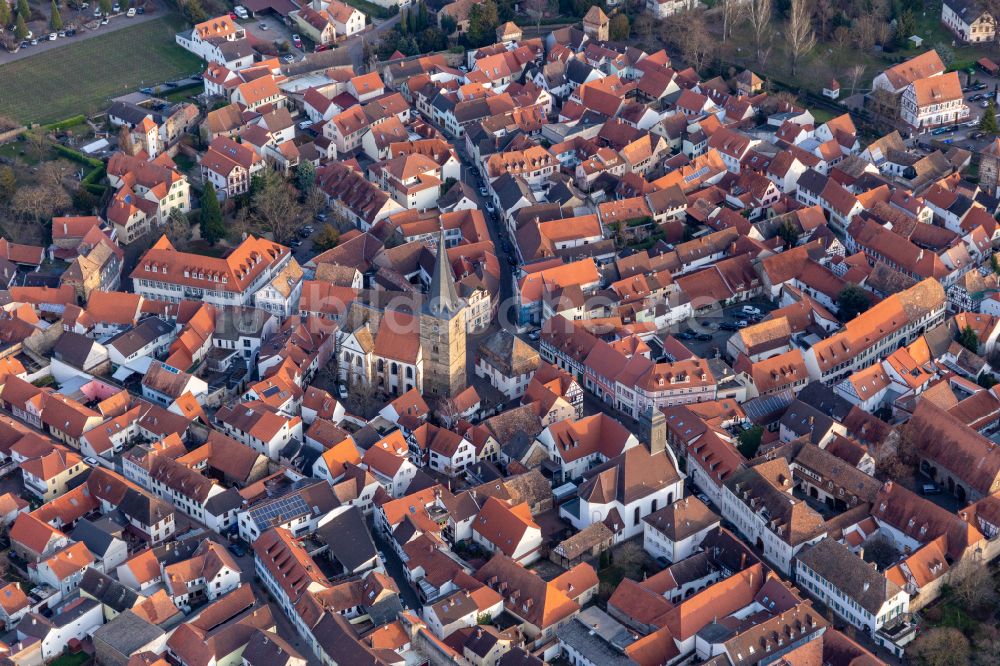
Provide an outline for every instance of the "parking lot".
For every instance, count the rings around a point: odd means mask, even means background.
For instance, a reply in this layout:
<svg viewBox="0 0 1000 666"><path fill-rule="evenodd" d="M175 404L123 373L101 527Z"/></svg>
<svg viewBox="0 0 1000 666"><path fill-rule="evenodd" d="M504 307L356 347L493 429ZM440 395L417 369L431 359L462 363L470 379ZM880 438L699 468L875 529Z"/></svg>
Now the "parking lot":
<svg viewBox="0 0 1000 666"><path fill-rule="evenodd" d="M673 334L692 352L703 358L711 358L717 356L725 356L726 345L730 337L741 328L761 320L770 312L776 308L775 304L759 297L732 305L714 309L702 316L690 319L676 328ZM743 308L753 308L760 314L751 314Z"/></svg>
<svg viewBox="0 0 1000 666"><path fill-rule="evenodd" d="M282 59L289 55L296 61L303 59L308 51L312 51L311 44L304 41L300 42L301 46L296 46L291 36L296 33L280 19L272 15L267 15L238 21L246 30L249 36L261 42L269 43L275 46L286 43L288 47L287 52L282 52Z"/></svg>

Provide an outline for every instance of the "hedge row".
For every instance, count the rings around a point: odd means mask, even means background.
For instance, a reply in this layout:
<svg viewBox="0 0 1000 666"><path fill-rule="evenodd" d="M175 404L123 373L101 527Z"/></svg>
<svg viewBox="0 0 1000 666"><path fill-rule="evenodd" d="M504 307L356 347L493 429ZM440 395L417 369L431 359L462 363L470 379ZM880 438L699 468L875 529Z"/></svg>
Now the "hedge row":
<svg viewBox="0 0 1000 666"><path fill-rule="evenodd" d="M95 168L103 166L103 162L98 159L89 157L81 152L56 143L53 147L59 154L77 163Z"/></svg>
<svg viewBox="0 0 1000 666"><path fill-rule="evenodd" d="M57 131L69 128L86 122L86 117L83 115L77 115L64 120L42 126L47 131Z"/></svg>

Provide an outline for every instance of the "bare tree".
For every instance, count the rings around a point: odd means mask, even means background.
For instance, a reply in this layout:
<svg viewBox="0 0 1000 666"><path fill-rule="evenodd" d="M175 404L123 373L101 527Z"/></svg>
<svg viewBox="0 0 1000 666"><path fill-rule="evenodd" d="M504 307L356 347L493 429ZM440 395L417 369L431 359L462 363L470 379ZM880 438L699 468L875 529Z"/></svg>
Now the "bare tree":
<svg viewBox="0 0 1000 666"><path fill-rule="evenodd" d="M959 562L951 571L949 582L952 592L962 607L974 612L984 608L993 606L997 598L996 585L987 564L983 561L970 555Z"/></svg>
<svg viewBox="0 0 1000 666"><path fill-rule="evenodd" d="M645 12L638 14L633 22L633 29L637 35L647 40L652 35L653 27L653 21L649 14Z"/></svg>
<svg viewBox="0 0 1000 666"><path fill-rule="evenodd" d="M848 69L848 79L851 84L851 95L855 94L859 80L863 77L866 70L866 65L863 63L859 63L852 66Z"/></svg>
<svg viewBox="0 0 1000 666"><path fill-rule="evenodd" d="M924 666L966 666L969 661L969 641L960 630L950 627L936 627L928 630L918 637L907 650L907 658L911 657Z"/></svg>
<svg viewBox="0 0 1000 666"><path fill-rule="evenodd" d="M699 13L689 12L690 16L685 29L679 34L679 46L688 65L700 72L708 62L715 45L714 39L708 32L703 16Z"/></svg>
<svg viewBox="0 0 1000 666"><path fill-rule="evenodd" d="M69 208L72 204L71 198L64 188L43 183L33 186L20 188L12 199L10 207L12 212L23 219L32 221L39 230L43 221L50 218L57 213Z"/></svg>
<svg viewBox="0 0 1000 666"><path fill-rule="evenodd" d="M119 130L118 145L119 150L129 155L135 154L135 148L131 133L127 125L123 124Z"/></svg>
<svg viewBox="0 0 1000 666"><path fill-rule="evenodd" d="M872 111L883 119L888 122L893 122L898 118L900 100L898 96L887 90L880 88L875 88L869 97Z"/></svg>
<svg viewBox="0 0 1000 666"><path fill-rule="evenodd" d="M534 14L536 21L536 31L540 31L540 24L544 14L549 7L549 0L527 0L524 6L527 14L530 15Z"/></svg>
<svg viewBox="0 0 1000 666"><path fill-rule="evenodd" d="M190 240L191 232L191 225L188 216L178 208L173 208L170 212L166 224L165 232L172 243L177 244L185 243Z"/></svg>
<svg viewBox="0 0 1000 666"><path fill-rule="evenodd" d="M867 14L860 17L853 22L851 28L852 39L859 50L866 51L871 50L878 38L879 24L880 20L871 14Z"/></svg>
<svg viewBox="0 0 1000 666"><path fill-rule="evenodd" d="M819 37L824 39L827 35L827 30L830 23L836 15L838 10L833 0L816 0L814 11L815 20L818 26Z"/></svg>
<svg viewBox="0 0 1000 666"><path fill-rule="evenodd" d="M48 138L43 129L37 129L24 133L23 135L34 151L36 158L40 160L44 157L44 152L48 146Z"/></svg>
<svg viewBox="0 0 1000 666"><path fill-rule="evenodd" d="M272 170L265 170L260 177L261 183L252 197L252 215L266 230L270 231L277 242L285 242L291 239L302 221L302 209L297 200L297 190L279 174Z"/></svg>
<svg viewBox="0 0 1000 666"><path fill-rule="evenodd" d="M751 29L756 59L759 64L763 65L769 56L771 47L771 38L772 0L748 0L746 7L746 13Z"/></svg>
<svg viewBox="0 0 1000 666"><path fill-rule="evenodd" d="M733 27L739 20L742 9L742 3L738 0L723 0L723 28L722 37L723 41L727 40Z"/></svg>
<svg viewBox="0 0 1000 666"><path fill-rule="evenodd" d="M816 36L811 24L812 12L807 0L791 0L789 21L786 30L786 39L791 57L791 74L795 75L797 64L801 58L811 52L816 43Z"/></svg>
<svg viewBox="0 0 1000 666"><path fill-rule="evenodd" d="M844 49L850 41L852 36L850 30L844 26L837 26L833 32L833 38L840 47Z"/></svg>

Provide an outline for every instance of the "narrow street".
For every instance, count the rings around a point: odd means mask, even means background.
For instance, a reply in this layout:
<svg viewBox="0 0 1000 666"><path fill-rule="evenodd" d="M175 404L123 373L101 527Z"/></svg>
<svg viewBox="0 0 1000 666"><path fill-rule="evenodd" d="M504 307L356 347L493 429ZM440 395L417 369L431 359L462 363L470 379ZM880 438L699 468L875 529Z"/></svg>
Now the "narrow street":
<svg viewBox="0 0 1000 666"><path fill-rule="evenodd" d="M392 577L400 591L400 596L404 606L412 610L419 609L422 605L417 595L408 582L403 563L395 552L375 527L370 526L374 540L384 563L388 575Z"/></svg>

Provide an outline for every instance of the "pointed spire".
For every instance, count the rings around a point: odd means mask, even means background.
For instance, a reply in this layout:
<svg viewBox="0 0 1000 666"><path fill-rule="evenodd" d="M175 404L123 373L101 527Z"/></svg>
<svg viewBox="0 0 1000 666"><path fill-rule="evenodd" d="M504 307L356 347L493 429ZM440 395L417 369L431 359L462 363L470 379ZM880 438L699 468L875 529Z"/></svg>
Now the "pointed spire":
<svg viewBox="0 0 1000 666"><path fill-rule="evenodd" d="M455 287L454 276L447 259L445 233L443 227L439 234L437 256L425 307L429 314L438 317L449 318L459 311L463 305Z"/></svg>

